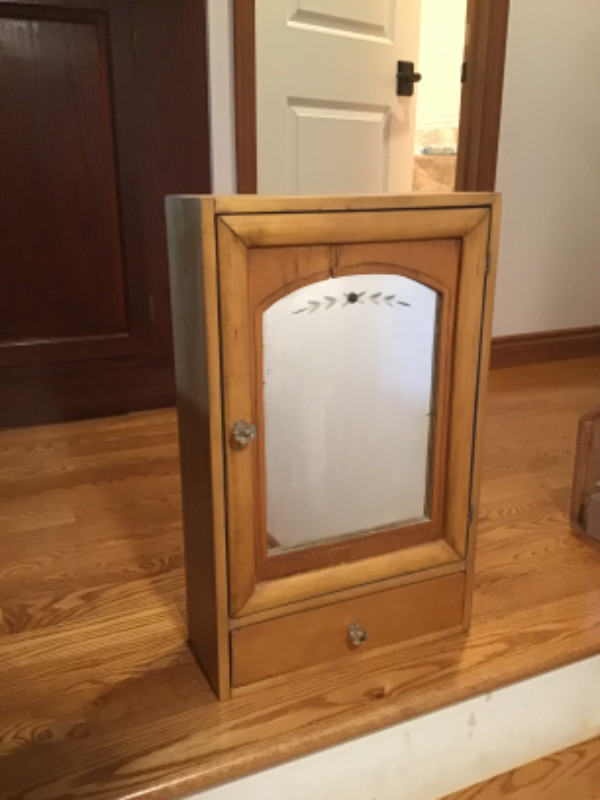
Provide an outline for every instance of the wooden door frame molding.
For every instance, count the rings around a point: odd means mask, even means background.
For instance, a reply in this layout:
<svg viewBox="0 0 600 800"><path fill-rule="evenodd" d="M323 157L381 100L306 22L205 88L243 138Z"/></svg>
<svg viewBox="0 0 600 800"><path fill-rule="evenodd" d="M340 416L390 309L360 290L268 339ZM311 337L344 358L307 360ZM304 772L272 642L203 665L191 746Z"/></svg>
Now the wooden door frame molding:
<svg viewBox="0 0 600 800"><path fill-rule="evenodd" d="M468 0L465 49L466 79L463 85L461 100L455 190L460 191L492 191L495 187L495 183L499 137L509 8L510 0Z"/></svg>
<svg viewBox="0 0 600 800"><path fill-rule="evenodd" d="M233 0L234 60L236 167L237 177L237 192L243 194L254 194L257 190L257 126L256 103L256 59L255 36L255 0Z"/></svg>
<svg viewBox="0 0 600 800"><path fill-rule="evenodd" d="M465 46L466 80L462 87L456 181L456 191L490 191L494 189L497 158L509 5L510 0L467 0L467 29ZM257 192L256 65L255 58L255 0L234 0L233 9L237 184L237 193L250 194Z"/></svg>

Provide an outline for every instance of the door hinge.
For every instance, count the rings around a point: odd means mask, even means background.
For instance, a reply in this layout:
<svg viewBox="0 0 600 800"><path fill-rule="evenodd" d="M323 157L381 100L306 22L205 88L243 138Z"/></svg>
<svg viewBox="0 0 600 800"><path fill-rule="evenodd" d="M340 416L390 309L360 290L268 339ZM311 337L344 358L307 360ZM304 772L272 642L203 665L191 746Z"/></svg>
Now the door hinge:
<svg viewBox="0 0 600 800"><path fill-rule="evenodd" d="M468 523L469 527L473 522L474 516L474 509L472 504L469 505L468 514Z"/></svg>
<svg viewBox="0 0 600 800"><path fill-rule="evenodd" d="M156 324L155 301L153 296L149 296L148 299L149 314L152 325Z"/></svg>
<svg viewBox="0 0 600 800"><path fill-rule="evenodd" d="M491 270L492 255L490 251L488 251L486 255L486 264L485 275L488 276Z"/></svg>
<svg viewBox="0 0 600 800"><path fill-rule="evenodd" d="M467 80L468 66L466 61L462 63L461 68L461 73L460 82L465 84Z"/></svg>

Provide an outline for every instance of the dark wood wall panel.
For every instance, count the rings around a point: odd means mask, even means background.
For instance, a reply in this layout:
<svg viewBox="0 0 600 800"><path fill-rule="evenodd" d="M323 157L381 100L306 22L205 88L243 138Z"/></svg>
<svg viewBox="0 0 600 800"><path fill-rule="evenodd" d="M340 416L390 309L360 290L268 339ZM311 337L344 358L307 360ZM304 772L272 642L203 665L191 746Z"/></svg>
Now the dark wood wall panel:
<svg viewBox="0 0 600 800"><path fill-rule="evenodd" d="M134 364L125 369L118 361L98 365L94 363L83 365L77 370L66 367L63 371L55 369L29 371L24 374L8 374L0 380L1 404L4 427L19 425L30 425L60 420L71 420L119 414L125 409L159 408L168 404L173 392L174 374L173 364Z"/></svg>
<svg viewBox="0 0 600 800"><path fill-rule="evenodd" d="M136 304L131 313L151 321L148 335L152 352L172 360L172 342L164 201L166 195L173 193L206 193L210 191L207 96L205 3L201 0L110 0L116 107L115 123L121 158L119 164L126 253L130 264L130 300ZM138 290L145 280L145 294Z"/></svg>
<svg viewBox="0 0 600 800"><path fill-rule="evenodd" d="M205 3L200 0L28 0L17 3L0 0L0 162L0 427L120 412L174 403L172 345L164 199L169 193L208 193L210 189L207 94Z"/></svg>

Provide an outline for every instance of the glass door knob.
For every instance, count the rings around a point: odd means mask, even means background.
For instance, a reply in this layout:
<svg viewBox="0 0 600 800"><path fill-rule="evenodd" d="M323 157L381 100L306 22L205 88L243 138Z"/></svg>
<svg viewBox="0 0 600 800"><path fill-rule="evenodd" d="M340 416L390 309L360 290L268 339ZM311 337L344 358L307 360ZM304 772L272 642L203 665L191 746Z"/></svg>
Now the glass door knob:
<svg viewBox="0 0 600 800"><path fill-rule="evenodd" d="M232 437L235 443L239 447L245 447L256 437L257 429L253 423L242 420L239 420L234 423L232 430Z"/></svg>

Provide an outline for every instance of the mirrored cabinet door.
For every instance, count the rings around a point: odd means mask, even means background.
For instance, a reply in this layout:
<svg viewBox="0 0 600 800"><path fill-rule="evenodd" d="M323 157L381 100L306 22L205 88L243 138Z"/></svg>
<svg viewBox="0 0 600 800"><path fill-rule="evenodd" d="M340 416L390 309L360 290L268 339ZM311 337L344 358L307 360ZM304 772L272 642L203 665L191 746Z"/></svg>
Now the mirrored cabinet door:
<svg viewBox="0 0 600 800"><path fill-rule="evenodd" d="M228 310L239 319L239 335L248 341L238 345L236 419L232 419L231 464L237 469L244 487L246 531L252 542L237 543L248 548L257 581L270 580L405 549L441 538L452 342L460 246L454 239L432 241L403 241L353 245L252 248L240 254L237 277L229 276L238 298L229 298Z"/></svg>

